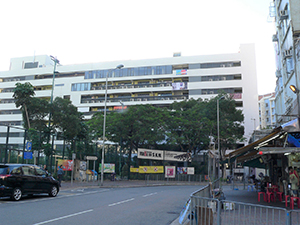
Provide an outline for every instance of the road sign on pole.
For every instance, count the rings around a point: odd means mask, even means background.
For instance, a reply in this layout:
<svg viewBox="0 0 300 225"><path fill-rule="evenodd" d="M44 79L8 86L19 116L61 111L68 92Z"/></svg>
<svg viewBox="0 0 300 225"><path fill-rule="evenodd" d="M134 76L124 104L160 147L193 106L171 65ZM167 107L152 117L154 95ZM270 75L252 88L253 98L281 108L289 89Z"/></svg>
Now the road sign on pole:
<svg viewBox="0 0 300 225"><path fill-rule="evenodd" d="M86 160L90 160L95 161L98 159L97 156L86 156Z"/></svg>
<svg viewBox="0 0 300 225"><path fill-rule="evenodd" d="M27 141L29 142L26 143L26 148L27 152L28 150L32 150L32 142Z"/></svg>

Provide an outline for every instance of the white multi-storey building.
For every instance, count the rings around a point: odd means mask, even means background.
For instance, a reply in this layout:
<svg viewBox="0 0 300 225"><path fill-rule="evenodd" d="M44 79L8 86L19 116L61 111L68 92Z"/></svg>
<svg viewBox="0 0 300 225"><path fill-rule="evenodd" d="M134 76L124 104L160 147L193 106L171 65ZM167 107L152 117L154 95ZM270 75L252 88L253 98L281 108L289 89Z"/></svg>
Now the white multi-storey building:
<svg viewBox="0 0 300 225"><path fill-rule="evenodd" d="M67 98L85 115L86 119L90 118L93 113L104 109L105 81L108 73L108 87L107 110L119 110L123 107L139 104L149 104L163 106L170 104L175 101L179 101L192 98L208 99L215 96L221 91L228 93L235 99L237 108L243 110L244 115L245 137L249 137L253 130L252 118L258 120L258 102L256 64L254 44L241 44L239 52L229 54L190 56L173 55L175 57L154 59L119 61L72 65L57 65L56 69L53 96ZM17 82L30 82L35 88L35 97L50 98L51 94L53 77L53 62L49 56L36 56L11 59L10 71L0 72L0 124L22 126L22 114L15 106L13 97L13 90ZM23 130L11 129L10 141L22 145L23 141ZM0 126L0 145L6 142L6 128ZM120 70L114 70L118 64L123 64L124 68Z"/></svg>
<svg viewBox="0 0 300 225"><path fill-rule="evenodd" d="M299 72L300 46L300 13L299 15L300 7L299 0L273 0L270 10L270 15L275 17L276 34L274 34L272 40L274 43L276 55L276 75L277 79L275 92L276 94L275 104L277 117L277 125L280 125L298 116L299 112L299 105L296 98L299 97L299 93L293 93L289 86L294 85L298 90L300 84L298 70Z"/></svg>
<svg viewBox="0 0 300 225"><path fill-rule="evenodd" d="M276 124L275 102L275 92L274 92L272 93L271 93L263 95L259 95L259 128L262 129L267 129L275 128Z"/></svg>

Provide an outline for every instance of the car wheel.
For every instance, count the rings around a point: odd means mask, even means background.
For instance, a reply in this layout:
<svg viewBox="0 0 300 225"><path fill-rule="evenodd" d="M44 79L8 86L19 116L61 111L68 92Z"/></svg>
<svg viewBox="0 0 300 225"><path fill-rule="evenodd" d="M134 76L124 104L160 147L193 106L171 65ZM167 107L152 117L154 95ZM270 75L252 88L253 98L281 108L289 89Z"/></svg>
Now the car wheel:
<svg viewBox="0 0 300 225"><path fill-rule="evenodd" d="M12 194L11 198L16 201L20 200L22 196L22 190L21 189L17 187L17 188L14 189Z"/></svg>
<svg viewBox="0 0 300 225"><path fill-rule="evenodd" d="M56 197L58 193L58 188L56 186L52 186L51 191L50 189L49 196L52 197Z"/></svg>

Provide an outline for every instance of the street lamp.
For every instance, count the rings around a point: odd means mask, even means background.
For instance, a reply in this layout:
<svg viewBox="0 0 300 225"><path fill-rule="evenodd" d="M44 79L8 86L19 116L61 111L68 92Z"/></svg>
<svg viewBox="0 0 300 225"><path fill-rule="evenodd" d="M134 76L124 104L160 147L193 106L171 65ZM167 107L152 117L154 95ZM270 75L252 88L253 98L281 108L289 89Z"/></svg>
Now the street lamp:
<svg viewBox="0 0 300 225"><path fill-rule="evenodd" d="M104 168L104 155L105 139L105 134L106 118L106 113L107 97L107 91L108 81L109 73L113 71L111 70L107 72L106 79L105 94L104 109L104 113L103 130L103 142L102 151L101 168L101 186L103 186L103 182ZM121 64L119 65L114 69L120 69L124 67L124 66L125 65Z"/></svg>
<svg viewBox="0 0 300 225"><path fill-rule="evenodd" d="M298 109L298 118L300 115L300 111L299 96L299 89L294 86L295 85L290 85L289 88L296 94Z"/></svg>
<svg viewBox="0 0 300 225"><path fill-rule="evenodd" d="M52 86L50 102L50 105L52 105L53 101L54 83L55 79L56 67L58 63L59 65L59 60L53 56L51 54L50 57L51 59L54 63L53 73ZM51 107L50 109L49 115L49 119L48 126L49 130L48 143L50 142L50 130L51 118L52 114L51 111ZM51 173L52 171L52 161L51 162L50 171ZM52 153L51 151L51 161L52 160ZM53 143L52 145L52 150L53 152ZM53 136L52 138L54 138Z"/></svg>
<svg viewBox="0 0 300 225"><path fill-rule="evenodd" d="M226 97L222 96L221 97L217 99L217 128L218 144L218 158L220 161L220 139L219 124L219 102L220 100L225 98ZM217 174L219 179L220 162L218 162L218 169Z"/></svg>

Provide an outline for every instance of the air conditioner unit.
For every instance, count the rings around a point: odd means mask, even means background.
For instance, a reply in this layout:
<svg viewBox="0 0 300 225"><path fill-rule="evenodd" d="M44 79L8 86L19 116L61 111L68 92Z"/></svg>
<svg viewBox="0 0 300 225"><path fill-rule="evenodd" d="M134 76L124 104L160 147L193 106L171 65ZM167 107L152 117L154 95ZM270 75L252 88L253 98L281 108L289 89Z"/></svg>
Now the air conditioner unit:
<svg viewBox="0 0 300 225"><path fill-rule="evenodd" d="M207 93L207 91L202 91L202 94L206 95Z"/></svg>
<svg viewBox="0 0 300 225"><path fill-rule="evenodd" d="M213 79L209 79L209 81L213 81Z"/></svg>
<svg viewBox="0 0 300 225"><path fill-rule="evenodd" d="M272 42L278 42L278 38L276 34L275 33L272 37Z"/></svg>
<svg viewBox="0 0 300 225"><path fill-rule="evenodd" d="M214 94L214 91L210 91L210 94Z"/></svg>
<svg viewBox="0 0 300 225"><path fill-rule="evenodd" d="M226 77L222 77L222 80L226 80Z"/></svg>
<svg viewBox="0 0 300 225"><path fill-rule="evenodd" d="M280 70L276 70L276 72L275 73L277 78L281 77L282 75L281 76L281 71Z"/></svg>
<svg viewBox="0 0 300 225"><path fill-rule="evenodd" d="M285 50L283 53L283 55L285 58L290 57L292 57L292 49L288 49L290 50Z"/></svg>
<svg viewBox="0 0 300 225"><path fill-rule="evenodd" d="M287 10L281 10L279 13L279 18L280 20L284 20L288 18L288 14Z"/></svg>

